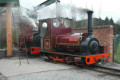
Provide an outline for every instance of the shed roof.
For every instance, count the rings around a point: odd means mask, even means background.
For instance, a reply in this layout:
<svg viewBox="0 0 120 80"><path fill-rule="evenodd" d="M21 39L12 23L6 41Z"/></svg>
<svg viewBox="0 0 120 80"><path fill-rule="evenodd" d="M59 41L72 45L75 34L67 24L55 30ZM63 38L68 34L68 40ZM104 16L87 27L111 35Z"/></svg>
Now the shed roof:
<svg viewBox="0 0 120 80"><path fill-rule="evenodd" d="M7 5L5 4L11 3L13 7L14 6L19 6L19 0L0 0L0 7L3 7Z"/></svg>

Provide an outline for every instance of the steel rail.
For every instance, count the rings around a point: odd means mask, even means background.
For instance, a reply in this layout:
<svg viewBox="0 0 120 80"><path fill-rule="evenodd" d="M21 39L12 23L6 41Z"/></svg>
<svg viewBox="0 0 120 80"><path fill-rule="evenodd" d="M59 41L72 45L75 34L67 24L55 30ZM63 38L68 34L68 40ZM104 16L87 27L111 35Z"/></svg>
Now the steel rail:
<svg viewBox="0 0 120 80"><path fill-rule="evenodd" d="M120 70L107 67L97 66L99 65L94 65L94 67L87 68L90 70L98 72L103 73L114 76L120 77Z"/></svg>

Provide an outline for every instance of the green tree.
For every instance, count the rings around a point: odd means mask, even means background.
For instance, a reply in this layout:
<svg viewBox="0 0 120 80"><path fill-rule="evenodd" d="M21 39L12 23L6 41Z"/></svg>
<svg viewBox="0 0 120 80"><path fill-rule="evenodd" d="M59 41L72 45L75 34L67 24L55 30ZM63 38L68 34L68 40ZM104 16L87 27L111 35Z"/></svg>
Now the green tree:
<svg viewBox="0 0 120 80"><path fill-rule="evenodd" d="M120 25L120 19L115 23L118 24Z"/></svg>
<svg viewBox="0 0 120 80"><path fill-rule="evenodd" d="M114 21L111 17L110 22L111 23L109 24L114 25Z"/></svg>
<svg viewBox="0 0 120 80"><path fill-rule="evenodd" d="M114 28L113 26L114 30L114 34L119 34L120 36L120 19L115 23L114 24Z"/></svg>
<svg viewBox="0 0 120 80"><path fill-rule="evenodd" d="M105 25L109 25L109 18L107 16L105 19Z"/></svg>

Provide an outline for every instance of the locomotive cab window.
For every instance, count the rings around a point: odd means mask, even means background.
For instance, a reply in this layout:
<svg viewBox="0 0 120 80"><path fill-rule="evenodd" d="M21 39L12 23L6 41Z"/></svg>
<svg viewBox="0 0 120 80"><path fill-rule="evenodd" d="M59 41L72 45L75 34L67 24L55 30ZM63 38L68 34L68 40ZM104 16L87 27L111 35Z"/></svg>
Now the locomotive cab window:
<svg viewBox="0 0 120 80"><path fill-rule="evenodd" d="M53 22L53 26L57 28L58 26L59 28L59 21L58 20L54 20Z"/></svg>
<svg viewBox="0 0 120 80"><path fill-rule="evenodd" d="M67 29L70 25L70 21L66 20L65 19L64 25Z"/></svg>
<svg viewBox="0 0 120 80"><path fill-rule="evenodd" d="M48 27L47 22L43 22L42 25L43 28L47 28Z"/></svg>

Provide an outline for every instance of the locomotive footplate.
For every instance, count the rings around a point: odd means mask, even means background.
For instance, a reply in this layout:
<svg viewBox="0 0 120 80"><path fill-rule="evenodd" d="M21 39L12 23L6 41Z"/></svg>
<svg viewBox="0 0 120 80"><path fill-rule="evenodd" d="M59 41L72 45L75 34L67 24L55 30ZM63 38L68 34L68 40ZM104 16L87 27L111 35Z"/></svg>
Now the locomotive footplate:
<svg viewBox="0 0 120 80"><path fill-rule="evenodd" d="M66 53L68 54L60 52L48 51L42 51L42 52L47 54L48 55L49 53L49 58L55 61L64 62L69 63L73 62L78 65L82 63L84 63L88 65L89 65L101 62L105 62L109 61L110 57L110 53L96 54L94 55L84 56L73 54ZM61 56L63 57L60 57Z"/></svg>
<svg viewBox="0 0 120 80"><path fill-rule="evenodd" d="M62 52L49 51L40 51L43 53L55 54L60 55L70 56L74 56L75 58L75 56L80 57L85 57L80 55L67 53L65 52L66 53Z"/></svg>

